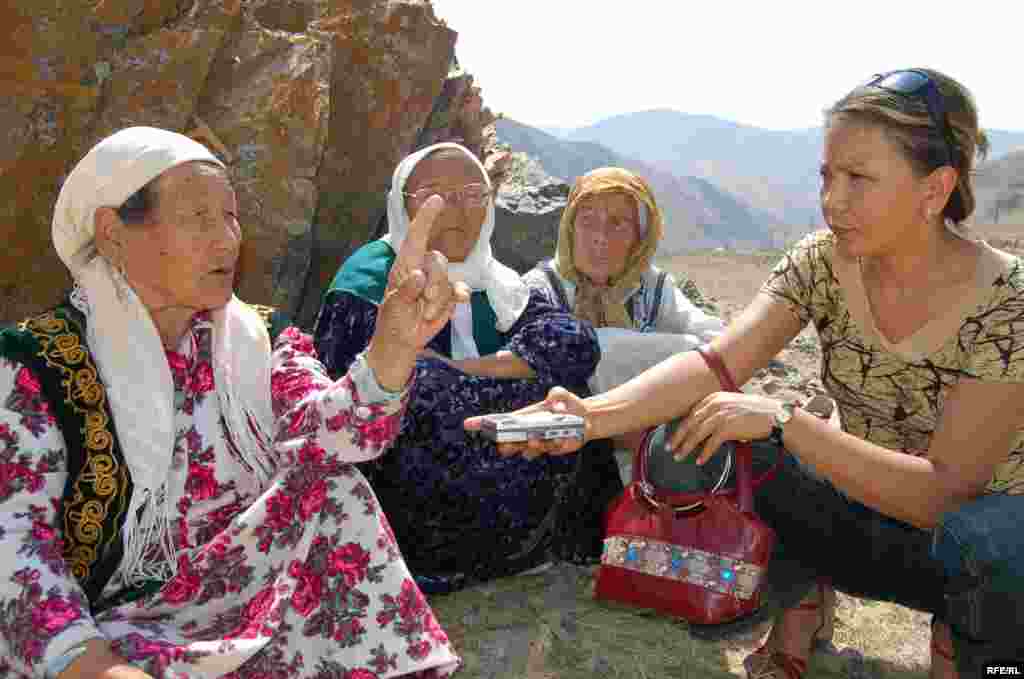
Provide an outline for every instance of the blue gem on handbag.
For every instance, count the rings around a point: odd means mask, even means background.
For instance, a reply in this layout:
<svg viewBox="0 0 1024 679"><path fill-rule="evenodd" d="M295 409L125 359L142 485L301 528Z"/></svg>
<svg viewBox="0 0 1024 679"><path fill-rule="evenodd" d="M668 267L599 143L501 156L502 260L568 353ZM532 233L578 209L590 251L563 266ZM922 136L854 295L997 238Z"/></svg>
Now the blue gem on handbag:
<svg viewBox="0 0 1024 679"><path fill-rule="evenodd" d="M673 548L671 556L671 568L674 573L678 573L681 569L684 563L683 556L680 550Z"/></svg>
<svg viewBox="0 0 1024 679"><path fill-rule="evenodd" d="M632 571L688 583L742 599L749 599L754 595L764 575L764 568L755 565L695 549L684 549L672 544L645 538L621 536L612 536L605 539L602 564L624 568Z"/></svg>

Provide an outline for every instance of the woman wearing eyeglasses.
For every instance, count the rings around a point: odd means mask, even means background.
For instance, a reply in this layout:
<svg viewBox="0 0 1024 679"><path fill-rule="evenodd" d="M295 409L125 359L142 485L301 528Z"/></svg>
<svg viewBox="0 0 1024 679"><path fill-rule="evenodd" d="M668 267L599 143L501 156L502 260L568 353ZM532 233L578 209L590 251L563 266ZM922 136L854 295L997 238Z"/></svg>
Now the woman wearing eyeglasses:
<svg viewBox="0 0 1024 679"><path fill-rule="evenodd" d="M446 206L435 220L428 247L448 257L451 279L466 282L472 291L470 303L457 305L451 319L419 359L406 414L391 453L376 463L362 467L388 516L402 552L422 588L429 592L452 590L472 582L534 568L556 557L590 562L600 557L602 520L607 504L623 488L609 444L599 441L587 447L585 467L576 455L532 461L498 455L492 442L466 435L460 424L467 416L522 407L543 397L552 386L562 383L583 394L600 354L592 326L552 307L539 292L529 290L517 273L493 259L490 241L495 224L490 179L478 159L462 146L448 143L431 146L404 158L395 171L388 201L389 234L360 248L343 265L326 294L314 333L318 354L331 374L342 374L372 338L383 288L409 224L429 197L442 195Z"/></svg>
<svg viewBox="0 0 1024 679"><path fill-rule="evenodd" d="M749 308L710 344L741 385L812 322L822 343L822 382L840 407L843 429L838 431L799 406L760 396L721 392L718 380L695 351L676 355L616 390L583 400L556 389L538 407L570 411L587 418L588 440L688 416L669 443L679 459L695 456L701 465L727 440L773 439L786 449L781 471L757 490L756 510L777 532L785 558L806 575L808 595L777 618L767 642L745 662L751 678L796 678L804 673L815 641L831 638L836 589L933 613L931 677L981 676L983 663L1024 659L1024 393L1024 262L975 238L962 225L976 205L971 180L975 159L988 149L971 95L958 82L931 70L908 70L881 75L850 92L827 112L820 203L829 229L806 237L781 260ZM570 441L533 445L532 453L562 454L577 447Z"/></svg>

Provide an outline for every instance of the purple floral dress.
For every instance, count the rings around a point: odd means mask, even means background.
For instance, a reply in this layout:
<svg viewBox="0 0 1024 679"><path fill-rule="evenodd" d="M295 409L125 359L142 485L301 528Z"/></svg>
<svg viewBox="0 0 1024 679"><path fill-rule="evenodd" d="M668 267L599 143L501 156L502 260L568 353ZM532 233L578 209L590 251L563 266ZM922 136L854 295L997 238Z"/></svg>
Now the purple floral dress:
<svg viewBox="0 0 1024 679"><path fill-rule="evenodd" d="M471 583L526 570L552 558L591 563L600 557L605 509L623 487L610 440L590 442L577 454L528 460L520 456L500 457L493 443L462 428L465 417L517 409L543 399L552 387L561 385L585 396L587 381L601 355L592 326L556 309L535 290L519 320L500 339L504 348L526 361L537 375L532 379L502 379L469 375L437 359L418 359L409 404L391 454L360 465L380 498L408 564L427 593L449 591ZM314 335L318 352L331 374L343 374L374 333L377 306L348 292L333 293L322 308ZM450 323L427 345L439 354L451 357L451 327Z"/></svg>
<svg viewBox="0 0 1024 679"><path fill-rule="evenodd" d="M279 421L273 479L262 487L226 438L210 362L212 323L198 314L178 351L167 354L175 384L177 437L168 484L184 487L174 531L178 563L177 575L156 592L91 616L83 593L61 556L57 509L66 478L64 440L35 376L25 367L0 358L0 656L0 677L43 677L47 664L71 647L96 636L110 639L116 651L157 678L226 677L232 679L380 679L399 676L444 677L454 671L459 661L404 562L373 491L353 463L378 458L395 438L408 395L392 400L381 391L365 363L357 362L344 378L333 383L317 360L309 337L289 328L277 339L273 356L272 400ZM117 595L114 574L103 597Z"/></svg>

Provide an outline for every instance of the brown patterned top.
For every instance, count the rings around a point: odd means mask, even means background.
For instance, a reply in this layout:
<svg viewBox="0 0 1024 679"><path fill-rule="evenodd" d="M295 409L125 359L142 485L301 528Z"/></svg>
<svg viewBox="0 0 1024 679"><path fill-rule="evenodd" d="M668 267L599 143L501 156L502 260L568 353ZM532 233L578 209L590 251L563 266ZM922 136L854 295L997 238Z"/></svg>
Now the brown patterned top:
<svg viewBox="0 0 1024 679"><path fill-rule="evenodd" d="M939 422L946 392L962 378L1001 382L1024 382L1024 261L983 243L975 285L950 304L948 310L899 342L891 343L875 326L864 288L858 259L839 256L832 233L821 230L802 239L777 265L761 289L786 301L803 323L814 322L822 348L821 380L840 409L844 430L881 446L915 455L927 454L932 434ZM1009 452L986 488L987 493L1024 494L1024 430L1020 431Z"/></svg>

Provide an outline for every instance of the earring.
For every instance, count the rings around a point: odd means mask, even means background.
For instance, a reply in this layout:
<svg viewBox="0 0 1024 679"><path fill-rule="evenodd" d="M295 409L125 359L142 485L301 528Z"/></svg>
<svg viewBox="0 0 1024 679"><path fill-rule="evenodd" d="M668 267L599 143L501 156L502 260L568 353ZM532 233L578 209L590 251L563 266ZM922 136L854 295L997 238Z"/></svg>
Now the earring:
<svg viewBox="0 0 1024 679"><path fill-rule="evenodd" d="M115 293L118 299L122 304L126 302L128 298L128 284L124 269L120 263L114 264L110 263L110 267L112 271L112 278L115 289Z"/></svg>

